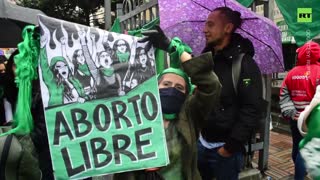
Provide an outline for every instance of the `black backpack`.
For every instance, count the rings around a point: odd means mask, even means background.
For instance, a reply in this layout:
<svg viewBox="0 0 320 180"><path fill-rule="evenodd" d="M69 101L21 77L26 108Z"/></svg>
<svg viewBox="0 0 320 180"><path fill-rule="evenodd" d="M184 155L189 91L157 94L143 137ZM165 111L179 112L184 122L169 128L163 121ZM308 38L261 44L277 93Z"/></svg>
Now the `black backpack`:
<svg viewBox="0 0 320 180"><path fill-rule="evenodd" d="M252 168L252 164L251 164L254 153L252 150L252 144L254 140L255 142L255 135L260 127L259 127L265 120L267 115L268 101L266 101L262 96L260 103L260 110L259 108L260 114L259 119L257 124L257 128L253 131L251 136L248 140L247 145L247 149L244 160L244 164L243 168ZM238 95L238 91L237 86L238 88L238 82L240 77L242 60L245 55L244 53L240 53L236 60L235 58L232 63L232 78L234 90L236 94L237 95Z"/></svg>
<svg viewBox="0 0 320 180"><path fill-rule="evenodd" d="M39 167L37 157L36 159L35 149L32 141L29 135L20 135L8 134L10 135L0 136L0 180L41 180L41 172ZM0 129L0 134L8 131L12 128L9 126L2 126Z"/></svg>
<svg viewBox="0 0 320 180"><path fill-rule="evenodd" d="M237 58L233 60L232 65L232 75L233 87L236 94L237 96L238 94L238 89L237 89L239 81L241 70L241 68L242 60L245 55L245 53L240 53ZM260 102L260 110L259 108L261 115L260 113L261 117L259 118L263 119L265 118L267 114L267 109L268 103L263 97Z"/></svg>

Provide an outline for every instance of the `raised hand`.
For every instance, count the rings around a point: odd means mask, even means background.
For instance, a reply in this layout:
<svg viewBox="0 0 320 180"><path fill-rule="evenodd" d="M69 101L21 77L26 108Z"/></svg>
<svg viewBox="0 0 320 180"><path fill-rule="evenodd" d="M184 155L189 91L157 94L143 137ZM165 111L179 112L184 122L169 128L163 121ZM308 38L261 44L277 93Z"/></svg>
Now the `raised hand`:
<svg viewBox="0 0 320 180"><path fill-rule="evenodd" d="M48 42L48 38L47 35L44 35L40 37L40 47L43 48L45 47Z"/></svg>
<svg viewBox="0 0 320 180"><path fill-rule="evenodd" d="M80 40L85 42L86 34L84 29L80 29L78 32L78 37L79 35Z"/></svg>
<svg viewBox="0 0 320 180"><path fill-rule="evenodd" d="M95 39L96 35L94 33L90 33L90 37L93 42L95 41Z"/></svg>
<svg viewBox="0 0 320 180"><path fill-rule="evenodd" d="M164 33L161 28L157 25L156 24L155 29L151 30L143 31L142 34L146 37L144 37L137 42L142 42L150 41L154 47L164 50L164 51L168 51L168 49L170 45L170 41L171 41Z"/></svg>
<svg viewBox="0 0 320 180"><path fill-rule="evenodd" d="M60 38L60 43L63 45L67 44L66 43L66 38L64 36Z"/></svg>

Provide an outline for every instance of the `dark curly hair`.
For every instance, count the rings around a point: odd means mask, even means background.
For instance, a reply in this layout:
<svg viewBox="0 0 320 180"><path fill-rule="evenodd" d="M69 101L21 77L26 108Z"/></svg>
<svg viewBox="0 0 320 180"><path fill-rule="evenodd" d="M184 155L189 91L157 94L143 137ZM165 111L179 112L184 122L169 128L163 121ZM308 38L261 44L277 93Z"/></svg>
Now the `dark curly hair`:
<svg viewBox="0 0 320 180"><path fill-rule="evenodd" d="M229 22L227 23L231 23L235 26L234 27L232 31L233 32L238 28L240 27L242 23L241 14L240 12L236 11L233 10L228 7L219 7L213 10L214 11L219 11L221 15L224 15L226 19Z"/></svg>

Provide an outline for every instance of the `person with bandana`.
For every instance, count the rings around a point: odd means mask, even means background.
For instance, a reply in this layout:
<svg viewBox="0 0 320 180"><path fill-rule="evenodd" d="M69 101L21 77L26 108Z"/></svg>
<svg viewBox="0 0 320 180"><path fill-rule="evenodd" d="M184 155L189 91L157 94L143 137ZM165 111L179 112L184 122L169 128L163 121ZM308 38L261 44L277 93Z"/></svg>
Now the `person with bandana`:
<svg viewBox="0 0 320 180"><path fill-rule="evenodd" d="M113 61L110 54L107 53L109 52L103 51L97 54L99 55L97 56L99 65L99 73L100 71L98 78L96 82L97 90L97 98L104 97L109 97L120 96L126 94L122 91L121 84L121 79L119 74L114 72L114 69L112 65Z"/></svg>
<svg viewBox="0 0 320 180"><path fill-rule="evenodd" d="M127 93L136 86L137 86L137 80L133 78L135 73L132 66L133 66L133 62L130 62L131 50L129 44L126 40L123 39L119 39L114 42L113 49L113 55L115 60L114 63L115 68L121 71L119 74L121 78L122 84L122 90L126 93Z"/></svg>
<svg viewBox="0 0 320 180"><path fill-rule="evenodd" d="M74 65L74 77L80 80L85 89L87 94L89 93L93 85L93 79L91 76L90 71L87 64L85 62L83 51L82 49L79 49L75 51L73 55L72 61Z"/></svg>
<svg viewBox="0 0 320 180"><path fill-rule="evenodd" d="M136 76L135 76L138 82L139 85L151 77L154 72L154 68L151 63L153 61L149 57L147 53L148 53L146 49L147 48L139 47L136 50L136 55L135 60L138 62Z"/></svg>
<svg viewBox="0 0 320 180"><path fill-rule="evenodd" d="M86 95L83 87L79 80L75 78L71 73L71 71L65 58L61 56L56 56L51 59L50 64L47 59L47 54L46 50L44 46L48 43L48 39L44 36L42 45L40 51L39 57L43 60L39 62L43 76L43 80L48 88L49 92L49 96L48 107L52 106L56 106L71 103L77 102L84 103L88 97Z"/></svg>
<svg viewBox="0 0 320 180"><path fill-rule="evenodd" d="M121 63L127 63L129 62L130 54L130 47L127 41L126 41L122 39L119 39L115 41L114 46L114 50L117 60Z"/></svg>
<svg viewBox="0 0 320 180"><path fill-rule="evenodd" d="M87 45L80 34L83 31L79 31L78 34L82 45L82 49L78 49L74 51L71 61L70 59L66 52L67 52L66 46L66 38L62 37L60 40L63 56L67 61L69 67L73 76L80 81L85 90L85 94L91 97L94 92L95 91L93 86L94 84L94 80L92 76L88 66L85 59L89 57L83 49L84 48L88 48L83 46L87 46ZM90 53L89 56L91 57Z"/></svg>
<svg viewBox="0 0 320 180"><path fill-rule="evenodd" d="M218 78L212 70L212 56L210 52L194 58L182 48L172 46L171 39L167 38L158 25L156 29L143 32L144 38L140 42L150 41L154 47L164 50L170 53L175 51L179 51L179 56L183 70L175 68L168 68L159 74L158 80L161 104L163 115L163 119L166 136L167 146L169 154L170 164L165 167L115 174L114 180L121 179L133 180L158 179L183 180L199 180L201 179L197 166L197 140L200 128L202 127L204 119L217 103L221 89L221 85ZM192 83L198 88L192 94Z"/></svg>

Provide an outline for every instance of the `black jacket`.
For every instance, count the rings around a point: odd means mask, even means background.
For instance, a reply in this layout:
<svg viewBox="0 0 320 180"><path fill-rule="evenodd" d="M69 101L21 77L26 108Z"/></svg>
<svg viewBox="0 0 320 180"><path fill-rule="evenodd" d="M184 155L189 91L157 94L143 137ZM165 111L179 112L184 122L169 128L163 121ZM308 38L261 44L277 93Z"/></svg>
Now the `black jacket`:
<svg viewBox="0 0 320 180"><path fill-rule="evenodd" d="M201 133L205 140L212 142L225 142L224 147L230 152L238 152L243 150L244 145L248 140L253 131L257 126L260 114L261 114L260 110L262 98L262 84L260 71L257 65L253 59L254 49L250 40L243 38L241 35L234 33L228 46L214 54L214 65L213 69L219 78L222 85L222 89L220 99L220 103L210 115L208 118L207 124L204 129L202 129ZM236 59L241 52L245 53L241 66L241 71L237 89L238 89L238 95L236 95L233 85L232 78L232 61ZM213 47L206 47L204 51L213 51Z"/></svg>

